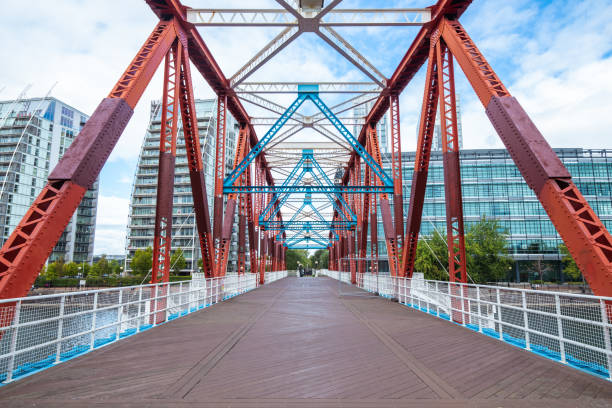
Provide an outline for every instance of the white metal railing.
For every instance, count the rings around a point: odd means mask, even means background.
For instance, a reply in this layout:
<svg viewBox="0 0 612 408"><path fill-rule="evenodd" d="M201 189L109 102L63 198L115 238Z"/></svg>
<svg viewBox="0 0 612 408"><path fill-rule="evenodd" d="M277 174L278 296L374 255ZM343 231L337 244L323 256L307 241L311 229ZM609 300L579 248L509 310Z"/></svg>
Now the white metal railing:
<svg viewBox="0 0 612 408"><path fill-rule="evenodd" d="M265 272L264 281L265 284L271 283L280 279L284 278L288 276L288 271L284 270L286 271Z"/></svg>
<svg viewBox="0 0 612 408"><path fill-rule="evenodd" d="M114 288L0 300L0 385L56 364L131 335L148 329L256 288L258 280L258 274L229 274L222 278L204 278L204 274L193 274L191 281Z"/></svg>
<svg viewBox="0 0 612 408"><path fill-rule="evenodd" d="M612 380L612 349L611 345L612 327L612 298L597 296L469 284L453 283L423 279L422 274L416 274L412 279L391 277L387 275L373 276L369 274L357 274L356 280L359 287L386 297L397 299L401 304L458 324L470 329L589 373ZM345 282L350 282L350 273L324 270L320 273Z"/></svg>

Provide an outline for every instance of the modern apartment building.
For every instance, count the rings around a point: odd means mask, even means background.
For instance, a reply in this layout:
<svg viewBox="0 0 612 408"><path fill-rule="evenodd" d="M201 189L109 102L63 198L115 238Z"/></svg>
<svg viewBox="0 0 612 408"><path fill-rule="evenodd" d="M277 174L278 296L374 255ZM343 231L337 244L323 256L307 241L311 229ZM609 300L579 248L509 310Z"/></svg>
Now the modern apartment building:
<svg viewBox="0 0 612 408"><path fill-rule="evenodd" d="M0 101L0 237L3 244L8 238L47 181L47 177L88 119L87 115L52 97ZM54 261L62 258L67 262L92 262L98 191L98 181L89 189L53 251L48 261Z"/></svg>
<svg viewBox="0 0 612 408"><path fill-rule="evenodd" d="M389 153L388 134L389 130L388 123L388 112L380 120L377 125L377 133L381 154ZM358 106L353 109L353 117L356 119L364 119L371 110L374 102L370 102L363 105ZM362 126L353 126L352 134L357 138L359 136Z"/></svg>
<svg viewBox="0 0 612 408"><path fill-rule="evenodd" d="M141 149L132 190L130 213L127 230L126 269L130 270L129 263L135 252L153 246L157 182L161 119L161 101L152 101L150 121ZM187 264L185 272L198 272L198 261L201 257L187 164L187 159L181 123L177 140L177 150L173 204L172 252L182 248ZM214 169L216 146L216 108L217 104L215 99L195 100L203 163L212 226L212 218L214 183ZM231 171L234 158L236 138L239 128L234 118L228 114L226 131L226 171ZM234 230L228 267L228 271L235 270L237 255L237 236Z"/></svg>
<svg viewBox="0 0 612 408"><path fill-rule="evenodd" d="M540 279L535 274L534 265L538 261L546 266L545 280L562 280L559 247L562 241L534 193L526 184L506 149L462 150L460 155L464 219L466 229L483 216L496 219L508 233L509 254L515 261L515 266L508 279L525 281L529 279ZM608 229L612 231L612 150L598 149L565 148L554 149L572 175L573 180ZM433 151L431 156L421 230L421 238L438 232L445 237L446 226L445 211L444 182L441 151ZM410 195L415 153L406 151L402 156L405 215L407 215ZM386 249L379 211L378 239L380 258L386 258ZM390 155L384 155L383 160L385 169L390 172Z"/></svg>

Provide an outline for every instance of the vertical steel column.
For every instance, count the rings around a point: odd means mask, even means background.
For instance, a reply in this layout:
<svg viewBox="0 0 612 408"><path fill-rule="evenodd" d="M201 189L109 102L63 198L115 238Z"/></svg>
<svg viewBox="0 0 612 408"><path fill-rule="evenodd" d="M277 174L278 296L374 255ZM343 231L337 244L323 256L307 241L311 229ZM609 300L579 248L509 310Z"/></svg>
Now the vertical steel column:
<svg viewBox="0 0 612 408"><path fill-rule="evenodd" d="M251 273L256 273L257 269L257 254L256 221L257 217L254 216L253 198L253 194L246 194L246 208L245 208L247 220L247 226L249 241L248 240L249 248L249 260L251 271ZM250 166L246 171L246 179L248 184L252 186L252 174Z"/></svg>
<svg viewBox="0 0 612 408"><path fill-rule="evenodd" d="M355 280L357 271L356 268L356 264L355 260L356 256L355 251L355 231L356 230L352 229L348 231L349 242L348 240L348 252L350 268L351 283ZM357 214L356 204L355 206L357 194L351 194L348 197L348 203L352 212L355 214ZM357 185L356 167L353 167L350 172L349 179L349 185Z"/></svg>
<svg viewBox="0 0 612 408"><path fill-rule="evenodd" d="M403 180L400 123L399 94L393 94L389 97L390 109L391 135L391 153L392 175L394 182L394 194L393 198L394 220L396 239L396 247L398 255L402 252L404 237L404 221L403 198ZM397 267L399 268L399 258Z"/></svg>
<svg viewBox="0 0 612 408"><path fill-rule="evenodd" d="M235 192L228 196L222 227L219 247L216 254L215 276L220 277L225 276L227 267L231 242L231 235L234 222L234 217L236 209L236 204L237 196ZM246 125L241 125L239 133L234 162L234 168L241 162L249 146L249 127Z"/></svg>
<svg viewBox="0 0 612 408"><path fill-rule="evenodd" d="M459 139L457 121L454 76L453 57L441 38L436 45L436 56L438 69L439 97L439 104L445 187L446 215L450 281L467 283L467 270L465 248L460 172Z"/></svg>
<svg viewBox="0 0 612 408"><path fill-rule="evenodd" d="M217 97L216 141L215 166L215 185L213 207L213 245L216 251L219 251L220 237L222 232L223 218L223 185L225 173L225 160L226 132L227 96L223 94Z"/></svg>
<svg viewBox="0 0 612 408"><path fill-rule="evenodd" d="M378 274L378 251L377 212L377 194L371 193L369 202L370 204L369 214L370 222L370 255L371 259L370 268L370 273L374 274ZM378 184L378 182L375 173L371 171L370 174L370 180L369 185L374 186ZM366 148L372 154L373 141L372 137L368 137ZM372 133L372 128L369 128L370 136Z"/></svg>
<svg viewBox="0 0 612 408"><path fill-rule="evenodd" d="M151 283L169 282L171 251L172 227L173 193L176 152L176 146L178 126L179 83L180 79L178 66L180 65L182 57L182 43L176 40L166 55L164 69L163 99L162 104L160 138L159 165L157 185L156 215L155 219L153 253L152 274Z"/></svg>
<svg viewBox="0 0 612 408"><path fill-rule="evenodd" d="M396 243L396 239L388 196L386 193L380 195L380 206L383 229L388 256L388 260L391 276L395 276L397 271L398 259L398 255ZM369 125L367 138L369 145L369 153L373 156L374 160L382 166L382 159L379 146L376 127ZM371 172L372 178L371 185L376 186L382 186L382 181ZM374 193L372 196L372 202L376 204L378 197ZM378 247L376 247L376 256L378 259ZM376 227L377 229L377 217L376 219ZM373 212L376 213L376 207Z"/></svg>
<svg viewBox="0 0 612 408"><path fill-rule="evenodd" d="M246 266L246 208L246 194L239 194L239 204L238 227L238 248L237 271L240 274L244 274ZM242 185L246 185L246 181L244 181Z"/></svg>
<svg viewBox="0 0 612 408"><path fill-rule="evenodd" d="M202 158L193 90L189 59L187 47L183 44L182 60L180 66L180 106L187 159L194 205L194 209L200 244L200 249L202 253L203 269L206 277L211 277L214 272L214 255L209 213L208 198L203 168Z"/></svg>
<svg viewBox="0 0 612 408"><path fill-rule="evenodd" d="M367 272L367 265L366 261L368 236L368 220L371 206L370 201L370 193L363 193L361 220L361 233L359 253L360 262L359 267L359 273L363 274ZM364 168L364 186L371 186L371 172L370 166L365 165ZM366 140L366 150L368 143L368 137Z"/></svg>
<svg viewBox="0 0 612 408"><path fill-rule="evenodd" d="M437 66L435 52L435 46L439 38L439 32L431 36L431 42L422 107L419 126L419 131L409 206L400 276L411 278L414 270L419 233L421 225L422 213L424 203L432 141L433 139L439 94Z"/></svg>

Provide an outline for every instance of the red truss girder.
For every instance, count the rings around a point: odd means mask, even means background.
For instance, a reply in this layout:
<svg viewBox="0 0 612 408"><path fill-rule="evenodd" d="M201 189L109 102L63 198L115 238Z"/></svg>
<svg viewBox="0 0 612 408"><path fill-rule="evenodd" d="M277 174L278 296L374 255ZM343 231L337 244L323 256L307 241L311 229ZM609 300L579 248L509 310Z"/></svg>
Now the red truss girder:
<svg viewBox="0 0 612 408"><path fill-rule="evenodd" d="M213 246L218 249L220 239L223 216L223 183L225 175L225 156L226 134L226 126L227 122L226 117L227 95L219 95L217 99L216 141L215 152L216 150L214 174L215 180L214 191L213 214Z"/></svg>
<svg viewBox="0 0 612 408"><path fill-rule="evenodd" d="M181 42L176 40L166 56L164 67L164 77L160 135L160 146L157 188L156 211L154 234L152 273L151 283L156 283L160 281L168 282L170 273L172 220L174 175L176 156L176 141L178 130L179 79L179 66L182 60L183 48Z"/></svg>
<svg viewBox="0 0 612 408"><path fill-rule="evenodd" d="M438 82L437 65L435 55L435 47L430 47L429 61L426 74L425 87L419 126L419 130L409 205L402 259L402 263L399 275L411 277L414 271L414 263L416 259L416 253L419 233L421 225L422 213L425 196L427 177L436 117L439 91Z"/></svg>
<svg viewBox="0 0 612 408"><path fill-rule="evenodd" d="M441 21L440 29L442 37L459 64L486 109L486 113L530 188L534 191L568 248L594 293L601 296L612 296L612 237L572 181L570 174L523 109L509 93L459 22L446 20Z"/></svg>
<svg viewBox="0 0 612 408"><path fill-rule="evenodd" d="M183 58L180 69L180 81L179 85L180 105L188 167L194 204L195 216L202 256L203 270L206 276L211 277L214 270L213 247L207 192L203 167L200 143L197 124L197 116L190 73L189 54L185 47L183 54Z"/></svg>
<svg viewBox="0 0 612 408"><path fill-rule="evenodd" d="M449 265L449 277L451 282L467 282L467 270L464 234L459 153L459 145L453 65L453 59L443 40L439 39L435 45L439 90L439 105L445 191L447 237Z"/></svg>
<svg viewBox="0 0 612 408"><path fill-rule="evenodd" d="M234 193L228 196L225 213L223 219L224 220L221 231L220 242L216 251L215 276L225 276L229 254L231 239L231 235L237 202L238 195ZM241 126L236 147L234 162L234 167L242 160L248 148L249 132L249 128L245 126ZM241 184L245 180L241 177L235 182Z"/></svg>
<svg viewBox="0 0 612 408"><path fill-rule="evenodd" d="M80 202L86 191L94 182L132 114L135 106L158 66L169 50L177 35L176 27L173 21L161 21L155 28L119 80L107 98L103 99L79 134L51 173L48 182L0 251L0 298L12 298L26 295Z"/></svg>
<svg viewBox="0 0 612 408"><path fill-rule="evenodd" d="M393 199L396 242L396 248L399 254L403 246L404 234L403 189L402 161L401 154L400 116L399 99L399 95L395 94L390 96L391 147L391 154L392 176L394 183L394 194Z"/></svg>

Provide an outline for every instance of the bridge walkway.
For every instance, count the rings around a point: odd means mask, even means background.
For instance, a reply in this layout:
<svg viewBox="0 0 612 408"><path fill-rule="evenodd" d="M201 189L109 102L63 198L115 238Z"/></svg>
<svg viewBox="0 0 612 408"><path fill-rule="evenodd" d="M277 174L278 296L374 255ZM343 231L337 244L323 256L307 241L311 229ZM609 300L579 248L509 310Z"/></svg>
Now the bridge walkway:
<svg viewBox="0 0 612 408"><path fill-rule="evenodd" d="M0 406L12 407L29 406L61 407L100 406L127 407L415 407L564 407L612 405L612 384L605 381L455 325L328 278L287 278L121 341L52 368L0 388Z"/></svg>

